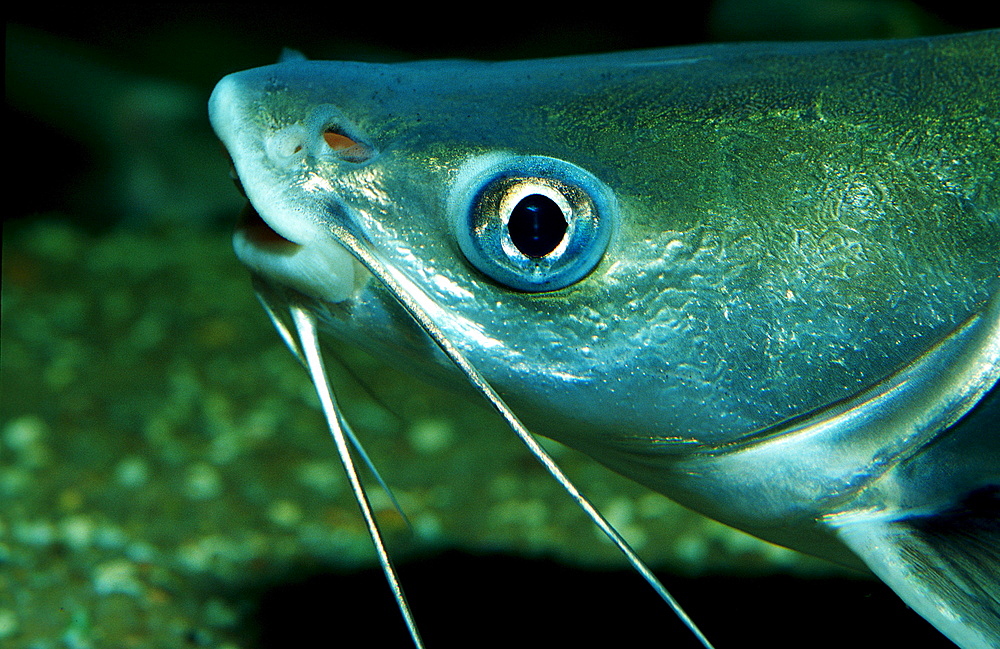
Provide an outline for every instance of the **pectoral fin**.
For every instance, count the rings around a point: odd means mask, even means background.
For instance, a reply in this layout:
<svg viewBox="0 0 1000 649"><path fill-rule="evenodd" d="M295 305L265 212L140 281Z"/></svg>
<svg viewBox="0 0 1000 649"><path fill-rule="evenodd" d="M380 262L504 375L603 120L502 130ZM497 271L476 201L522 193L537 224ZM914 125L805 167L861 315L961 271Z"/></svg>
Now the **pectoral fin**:
<svg viewBox="0 0 1000 649"><path fill-rule="evenodd" d="M838 536L885 582L908 604L963 649L1000 649L1000 485L991 485L971 493L955 507L935 514L895 520L857 520L838 528Z"/></svg>

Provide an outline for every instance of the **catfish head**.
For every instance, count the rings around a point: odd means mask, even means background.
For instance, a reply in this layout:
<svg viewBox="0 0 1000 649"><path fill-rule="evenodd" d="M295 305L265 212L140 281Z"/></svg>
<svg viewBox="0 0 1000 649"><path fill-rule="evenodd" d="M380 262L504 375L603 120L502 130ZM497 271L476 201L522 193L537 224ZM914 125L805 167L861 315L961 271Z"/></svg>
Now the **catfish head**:
<svg viewBox="0 0 1000 649"><path fill-rule="evenodd" d="M210 116L250 203L233 240L278 328L320 382L321 364L308 350L315 326L444 382L469 385L486 396L530 447L533 433L551 437L694 509L771 541L849 565L870 567L912 606L965 648L1000 644L1000 598L995 575L1000 563L1000 396L1000 63L1000 31L930 39L879 42L719 45L506 63L456 61L378 64L294 60L227 76L212 93ZM327 418L340 422L331 395Z"/></svg>

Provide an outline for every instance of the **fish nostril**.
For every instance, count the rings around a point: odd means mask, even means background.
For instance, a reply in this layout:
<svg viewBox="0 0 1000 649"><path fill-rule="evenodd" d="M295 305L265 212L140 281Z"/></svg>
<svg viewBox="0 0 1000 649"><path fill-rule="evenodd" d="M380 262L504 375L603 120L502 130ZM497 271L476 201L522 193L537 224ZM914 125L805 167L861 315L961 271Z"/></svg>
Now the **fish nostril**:
<svg viewBox="0 0 1000 649"><path fill-rule="evenodd" d="M301 159L301 155L306 147L306 130L300 125L292 125L274 132L265 142L267 152L272 161L281 166L294 164Z"/></svg>
<svg viewBox="0 0 1000 649"><path fill-rule="evenodd" d="M357 145L357 142L342 134L329 129L324 132L323 137L328 146L335 151L342 151Z"/></svg>
<svg viewBox="0 0 1000 649"><path fill-rule="evenodd" d="M372 154L371 148L346 135L334 128L328 127L323 133L323 138L328 147L340 158L346 161L358 163L368 160Z"/></svg>

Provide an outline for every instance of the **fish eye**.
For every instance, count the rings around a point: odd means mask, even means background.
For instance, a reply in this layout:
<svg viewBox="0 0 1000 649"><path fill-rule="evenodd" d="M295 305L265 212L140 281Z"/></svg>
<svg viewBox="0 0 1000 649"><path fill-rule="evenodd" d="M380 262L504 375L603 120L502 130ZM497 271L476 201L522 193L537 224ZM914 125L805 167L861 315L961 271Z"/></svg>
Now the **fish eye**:
<svg viewBox="0 0 1000 649"><path fill-rule="evenodd" d="M579 281L592 271L604 254L617 216L617 206L611 191L588 171L561 160L540 156L520 156L493 154L468 161L460 170L449 199L449 214L459 248L473 266L497 282L514 289L529 292L558 290Z"/></svg>
<svg viewBox="0 0 1000 649"><path fill-rule="evenodd" d="M507 224L507 231L513 245L526 257L543 258L555 251L565 237L568 225L563 209L552 199L540 193L532 193L520 199L510 212Z"/></svg>

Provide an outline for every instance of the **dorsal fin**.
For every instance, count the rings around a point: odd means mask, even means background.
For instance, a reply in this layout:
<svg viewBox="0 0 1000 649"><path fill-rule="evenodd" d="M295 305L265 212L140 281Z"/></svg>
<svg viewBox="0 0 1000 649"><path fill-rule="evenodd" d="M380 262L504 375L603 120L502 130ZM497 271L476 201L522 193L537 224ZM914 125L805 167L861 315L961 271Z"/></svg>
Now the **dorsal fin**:
<svg viewBox="0 0 1000 649"><path fill-rule="evenodd" d="M292 61L300 61L307 60L307 58L301 51L286 47L280 53L278 62L281 63Z"/></svg>

